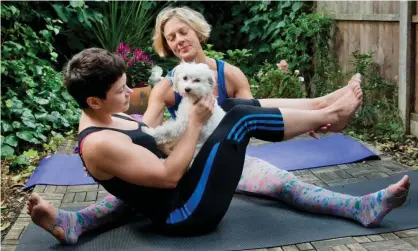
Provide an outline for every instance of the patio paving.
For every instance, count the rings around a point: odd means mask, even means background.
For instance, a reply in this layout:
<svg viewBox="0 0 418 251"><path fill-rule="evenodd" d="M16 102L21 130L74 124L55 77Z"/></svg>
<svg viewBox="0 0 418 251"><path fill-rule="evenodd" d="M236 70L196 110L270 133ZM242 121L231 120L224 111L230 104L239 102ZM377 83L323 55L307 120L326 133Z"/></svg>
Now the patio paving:
<svg viewBox="0 0 418 251"><path fill-rule="evenodd" d="M293 171L293 173L303 181L323 187L327 187L358 182L362 180L370 180L393 175L414 169L394 161L389 157L380 154L381 160L367 161L360 163L333 166L313 169L309 170ZM404 231L374 235L354 237L347 237L279 247L262 249L255 249L266 251L307 251L314 250L323 251L327 250L340 251L365 251L410 250L418 250L418 228ZM41 186L34 187L33 191L38 193L45 199L55 206L60 207L64 207L87 206L105 197L107 193L101 186L97 185L69 186ZM19 243L19 239L26 227L31 221L25 206L1 244L1 250L6 251L14 251ZM66 154L72 154L75 142L68 139L57 151L57 153ZM250 145L255 145L264 144L264 142L256 140L252 140ZM369 144L368 147L373 148Z"/></svg>

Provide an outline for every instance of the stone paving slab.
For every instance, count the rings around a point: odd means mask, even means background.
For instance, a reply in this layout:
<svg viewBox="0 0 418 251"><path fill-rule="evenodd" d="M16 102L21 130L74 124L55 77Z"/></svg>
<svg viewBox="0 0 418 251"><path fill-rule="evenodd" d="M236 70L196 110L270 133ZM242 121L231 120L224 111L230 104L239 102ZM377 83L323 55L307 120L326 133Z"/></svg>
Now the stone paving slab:
<svg viewBox="0 0 418 251"><path fill-rule="evenodd" d="M250 250L269 251L307 251L314 250L321 251L325 250L338 251L374 251L405 250L407 251L418 250L418 229L414 229L376 235L349 237L303 243L279 247ZM378 161L370 161L359 163L326 167L307 170L291 171L303 181L323 187L327 187L358 182L362 180L370 180L393 175L405 171L412 170L412 168L401 164L394 161L382 155L382 160ZM66 186L45 186L41 185L36 187L32 190L38 193L55 206L60 207L87 206L104 198L108 194L100 185ZM25 228L31 221L30 217L26 214L26 206L21 211L16 221L4 239L1 245L1 250L8 251L12 251L16 249L20 237ZM74 141L67 141L58 149L57 153L67 154L71 154L74 146ZM251 145L259 145L265 142L252 139Z"/></svg>

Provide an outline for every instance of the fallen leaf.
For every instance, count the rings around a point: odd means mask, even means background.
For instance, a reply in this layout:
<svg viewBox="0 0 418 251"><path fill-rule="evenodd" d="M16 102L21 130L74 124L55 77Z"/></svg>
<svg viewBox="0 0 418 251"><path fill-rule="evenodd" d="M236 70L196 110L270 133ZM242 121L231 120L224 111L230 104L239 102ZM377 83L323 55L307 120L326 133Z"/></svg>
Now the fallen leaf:
<svg viewBox="0 0 418 251"><path fill-rule="evenodd" d="M11 223L11 222L6 221L5 223L3 220L1 227L1 231L3 231L9 227Z"/></svg>
<svg viewBox="0 0 418 251"><path fill-rule="evenodd" d="M22 178L23 177L19 174L20 175L16 175L12 177L12 180L16 182Z"/></svg>
<svg viewBox="0 0 418 251"><path fill-rule="evenodd" d="M15 184L10 187L11 188L22 187L25 185L21 183L17 183L19 184Z"/></svg>

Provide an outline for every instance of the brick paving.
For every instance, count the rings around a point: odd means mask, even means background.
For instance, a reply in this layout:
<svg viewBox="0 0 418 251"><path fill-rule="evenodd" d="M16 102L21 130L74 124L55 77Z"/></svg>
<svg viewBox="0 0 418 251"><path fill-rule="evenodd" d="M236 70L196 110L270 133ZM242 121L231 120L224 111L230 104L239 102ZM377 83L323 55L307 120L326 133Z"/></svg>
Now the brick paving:
<svg viewBox="0 0 418 251"><path fill-rule="evenodd" d="M253 250L274 251L309 251L313 250L322 251L328 250L333 251L361 251L418 250L418 228L404 231L374 235L341 238L311 242L279 247ZM328 187L385 177L411 170L412 168L393 161L391 158L381 155L382 160L370 161L345 165L340 165L292 172L303 181L323 187ZM105 197L107 193L101 186L97 185L69 186L44 186L40 185L35 187L33 191L38 193L45 199L55 206L60 207L87 206ZM1 250L6 251L12 251L16 249L20 237L26 226L31 222L24 207L16 221L4 239L1 245ZM71 154L73 150L74 141L69 140L58 149L56 153L62 153ZM253 140L250 145L259 145L265 143L261 141Z"/></svg>

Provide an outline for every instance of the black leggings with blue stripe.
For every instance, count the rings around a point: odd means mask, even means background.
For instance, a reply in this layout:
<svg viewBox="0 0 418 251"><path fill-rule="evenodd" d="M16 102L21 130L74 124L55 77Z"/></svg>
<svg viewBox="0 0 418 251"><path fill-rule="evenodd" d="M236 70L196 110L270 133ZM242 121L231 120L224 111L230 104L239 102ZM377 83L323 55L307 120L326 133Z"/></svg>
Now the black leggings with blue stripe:
<svg viewBox="0 0 418 251"><path fill-rule="evenodd" d="M246 148L251 137L273 142L282 141L284 134L284 128L282 116L280 110L276 108L261 108L258 100L238 99L228 99L221 105L227 113L219 125L204 145L195 159L191 168L180 181L177 187L171 213L159 227L165 234L188 235L205 233L215 228L224 216L230 204L242 173L245 158Z"/></svg>

